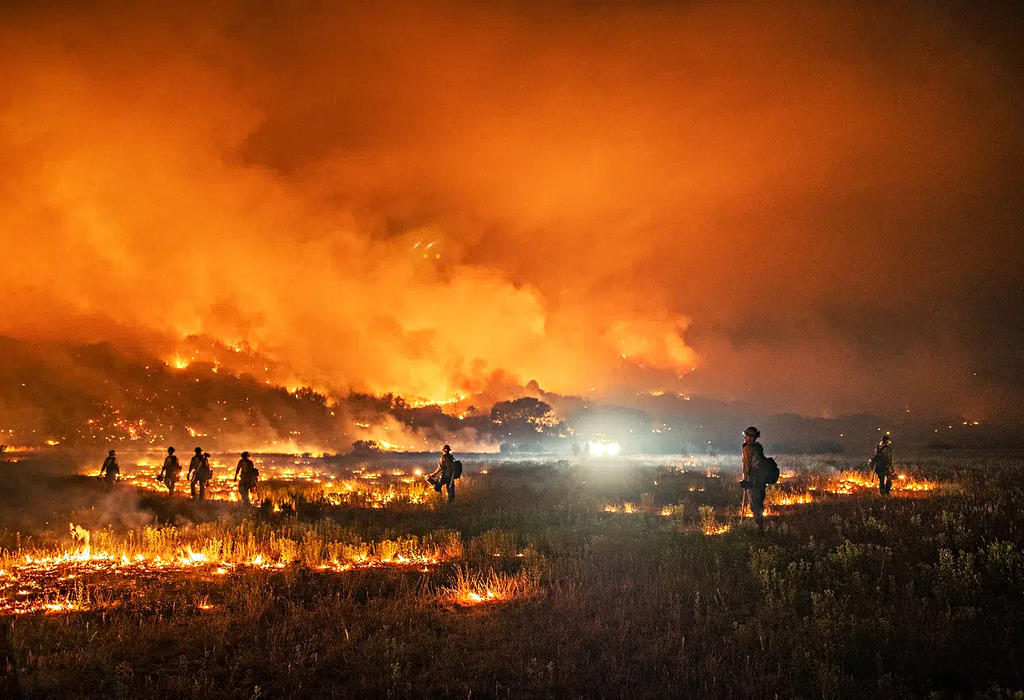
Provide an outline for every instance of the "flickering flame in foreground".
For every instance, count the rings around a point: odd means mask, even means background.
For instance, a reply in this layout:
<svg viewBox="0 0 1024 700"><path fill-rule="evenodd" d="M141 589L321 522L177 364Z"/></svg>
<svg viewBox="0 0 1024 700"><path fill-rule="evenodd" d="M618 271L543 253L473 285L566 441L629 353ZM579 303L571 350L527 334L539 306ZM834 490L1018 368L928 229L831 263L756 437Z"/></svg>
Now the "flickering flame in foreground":
<svg viewBox="0 0 1024 700"><path fill-rule="evenodd" d="M813 495L810 491L805 493L797 494L784 493L772 498L772 503L777 506L787 506L807 504L813 502Z"/></svg>
<svg viewBox="0 0 1024 700"><path fill-rule="evenodd" d="M675 514L675 510L673 506L669 505L656 509L653 505L647 506L635 504L631 502L625 502L623 503L612 503L606 504L603 508L603 512L627 514L643 514L641 513L655 514L667 517Z"/></svg>
<svg viewBox="0 0 1024 700"><path fill-rule="evenodd" d="M22 552L0 555L0 615L39 612L62 612L103 607L104 601L88 595L83 582L109 584L120 577L136 581L168 578L181 575L221 577L231 573L254 569L279 570L300 563L319 571L337 573L377 567L426 568L461 554L461 540L438 544L415 538L346 544L338 542L320 542L319 555L302 552L299 541L277 535L265 542L253 541L251 530L221 531L218 535L184 545L173 544L182 533L174 528L145 528L139 537L120 544L111 541L115 551L99 551L89 542L107 533L93 533L72 524L71 532L78 545L73 549L53 552ZM278 550L251 553L253 547L273 547ZM142 547L138 542L152 542L150 547ZM304 547L310 541L305 534L302 541Z"/></svg>
<svg viewBox="0 0 1024 700"><path fill-rule="evenodd" d="M464 605L470 605L485 602L492 602L504 598L488 587L482 595L474 591L470 591L461 596L458 602Z"/></svg>
<svg viewBox="0 0 1024 700"><path fill-rule="evenodd" d="M506 601L511 599L527 597L537 592L537 582L522 573L512 575L493 571L485 575L471 574L461 567L457 572L454 587L442 589L441 596L460 606L469 606Z"/></svg>
<svg viewBox="0 0 1024 700"><path fill-rule="evenodd" d="M730 528L729 524L720 523L712 525L706 525L702 527L702 533L707 536L714 536L724 534L729 532Z"/></svg>
<svg viewBox="0 0 1024 700"><path fill-rule="evenodd" d="M909 478L903 474L899 474L893 482L893 491L903 491L918 492L934 490L938 485L934 482L926 481Z"/></svg>
<svg viewBox="0 0 1024 700"><path fill-rule="evenodd" d="M712 536L724 534L730 530L729 524L718 522L716 516L714 508L710 506L701 506L699 509L701 525L701 532L707 536Z"/></svg>
<svg viewBox="0 0 1024 700"><path fill-rule="evenodd" d="M763 517L772 517L777 515L778 513L770 507L766 505L762 513ZM741 515L745 518L754 518L753 513L749 507L745 507Z"/></svg>

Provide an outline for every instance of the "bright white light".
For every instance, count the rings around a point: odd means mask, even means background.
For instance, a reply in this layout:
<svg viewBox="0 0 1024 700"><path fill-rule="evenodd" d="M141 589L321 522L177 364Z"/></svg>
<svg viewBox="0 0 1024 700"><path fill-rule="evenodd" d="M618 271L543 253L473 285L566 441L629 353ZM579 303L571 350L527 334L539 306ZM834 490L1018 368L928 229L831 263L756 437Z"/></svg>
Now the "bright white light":
<svg viewBox="0 0 1024 700"><path fill-rule="evenodd" d="M619 454L621 450L619 443L609 442L591 442L589 448L590 455L596 457L611 456L615 456Z"/></svg>

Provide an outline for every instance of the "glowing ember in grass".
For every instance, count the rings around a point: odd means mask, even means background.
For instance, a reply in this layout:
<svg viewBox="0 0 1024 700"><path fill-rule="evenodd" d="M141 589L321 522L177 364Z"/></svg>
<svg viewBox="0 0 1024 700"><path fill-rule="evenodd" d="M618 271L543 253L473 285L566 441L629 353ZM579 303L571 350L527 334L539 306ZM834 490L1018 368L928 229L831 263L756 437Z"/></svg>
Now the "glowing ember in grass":
<svg viewBox="0 0 1024 700"><path fill-rule="evenodd" d="M832 493L849 494L859 489L877 488L877 480L871 479L865 475L858 472L850 471L844 471L837 478L831 479L824 489Z"/></svg>
<svg viewBox="0 0 1024 700"><path fill-rule="evenodd" d="M462 605L473 605L485 602L492 602L504 599L489 588L482 592L482 594L475 591L469 591L462 594L458 597L457 602Z"/></svg>
<svg viewBox="0 0 1024 700"><path fill-rule="evenodd" d="M866 490L878 490L878 478L872 474L847 470L828 480L822 490L835 494L851 494ZM937 488L937 484L933 482L915 480L904 474L899 474L893 479L892 492L924 492L931 491Z"/></svg>
<svg viewBox="0 0 1024 700"><path fill-rule="evenodd" d="M903 474L899 474L893 482L893 491L900 491L920 492L933 490L937 488L937 484L933 482L912 479Z"/></svg>
<svg viewBox="0 0 1024 700"><path fill-rule="evenodd" d="M701 532L705 535L710 536L723 534L729 531L730 527L728 524L718 522L716 516L714 508L710 506L701 506L699 509L701 525Z"/></svg>
<svg viewBox="0 0 1024 700"><path fill-rule="evenodd" d="M492 571L486 574L472 574L461 568L457 572L454 586L442 589L441 595L459 606L473 606L483 604L500 602L534 595L537 591L537 583L522 573L512 575Z"/></svg>
<svg viewBox="0 0 1024 700"><path fill-rule="evenodd" d="M778 513L766 505L763 512L763 517L774 517ZM753 512L747 507L742 514L742 517L747 518L753 518Z"/></svg>
<svg viewBox="0 0 1024 700"><path fill-rule="evenodd" d="M729 524L713 524L715 525L705 526L702 527L702 533L707 536L712 536L721 535L729 532L730 528Z"/></svg>
<svg viewBox="0 0 1024 700"><path fill-rule="evenodd" d="M144 530L143 539L153 543L149 551L132 551L136 544L109 542L116 547L124 547L126 551L101 551L89 545L90 532L73 525L71 530L81 547L74 551L14 553L0 556L0 615L39 612L62 612L104 607L105 601L91 599L84 591L83 584L93 583L102 588L121 577L132 580L168 580L171 576L192 575L223 577L234 571L253 569L275 570L302 563L326 572L339 573L361 568L392 567L421 569L440 563L444 558L461 554L461 540L440 545L419 539L346 544L337 542L322 542L318 551L337 554L328 560L311 560L312 552L300 553L299 541L278 538L254 542L247 531L222 531L207 540L183 546L174 544L181 532L173 528ZM249 552L253 546L276 548L275 552ZM99 537L110 538L106 533L92 533L94 543Z"/></svg>
<svg viewBox="0 0 1024 700"><path fill-rule="evenodd" d="M782 493L778 495L772 495L771 500L772 504L778 506L788 506L806 504L813 502L813 494L810 492L799 494Z"/></svg>

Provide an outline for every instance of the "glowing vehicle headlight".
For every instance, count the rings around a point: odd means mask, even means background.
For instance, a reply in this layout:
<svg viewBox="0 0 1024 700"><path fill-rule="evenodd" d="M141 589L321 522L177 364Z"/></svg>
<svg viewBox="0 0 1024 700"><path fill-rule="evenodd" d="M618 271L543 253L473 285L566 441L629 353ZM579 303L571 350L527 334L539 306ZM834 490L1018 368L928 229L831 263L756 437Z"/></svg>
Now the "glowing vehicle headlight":
<svg viewBox="0 0 1024 700"><path fill-rule="evenodd" d="M621 450L619 443L609 442L602 443L596 442L590 444L589 451L591 456L599 457L608 456L615 456L619 454Z"/></svg>

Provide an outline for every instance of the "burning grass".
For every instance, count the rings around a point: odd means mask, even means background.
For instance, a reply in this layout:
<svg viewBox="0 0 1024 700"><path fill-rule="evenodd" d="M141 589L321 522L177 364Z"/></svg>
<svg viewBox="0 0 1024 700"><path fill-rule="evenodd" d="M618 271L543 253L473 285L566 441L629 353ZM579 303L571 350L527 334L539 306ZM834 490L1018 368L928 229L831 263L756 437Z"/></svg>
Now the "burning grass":
<svg viewBox="0 0 1024 700"><path fill-rule="evenodd" d="M852 497L878 497L877 480L873 473L851 470L836 471L817 468L805 471L787 470L785 479L767 488L764 515L769 518L792 512L813 503ZM682 469L674 468L663 471L651 483L657 488L661 478L662 488L675 477L672 499L668 504L657 505L652 492L643 493L637 500L613 501L599 506L602 511L610 514L681 516L686 509L685 503L717 502L719 494L725 493L739 501L741 492L736 482L710 469L695 473ZM923 498L937 493L950 494L959 492L956 484L924 479L902 473L894 478L891 496L895 498ZM706 534L723 534L729 531L730 524L723 522L711 527L699 527ZM747 504L738 511L740 519L754 517Z"/></svg>
<svg viewBox="0 0 1024 700"><path fill-rule="evenodd" d="M822 478L813 479L808 488L812 491L824 491L831 494L846 495L878 490L878 479L873 473L851 470L844 470L837 474ZM892 488L893 495L909 495L934 491L940 487L940 483L913 478L904 473L900 473L893 479ZM951 487L947 485L947 490Z"/></svg>
<svg viewBox="0 0 1024 700"><path fill-rule="evenodd" d="M700 520L700 531L706 536L715 536L725 534L731 529L729 524L718 521L714 508L710 506L702 506L699 508Z"/></svg>
<svg viewBox="0 0 1024 700"><path fill-rule="evenodd" d="M770 679L772 694L788 697L963 695L1019 686L1024 645L1014 631L1024 624L1024 548L1017 510L1020 466L966 470L960 465L909 467L902 482L931 484L931 490L900 489L884 500L871 479L859 486L821 461L768 489L770 512L779 513L763 538L735 515L740 489L725 469L682 471L653 466L618 473L496 466L469 498L447 507L378 508L350 501L282 514L166 501L171 518L188 516L197 524L83 528L21 535L0 527L4 630L9 630L9 663L25 696L87 697L248 696L315 697L343 694L359 698L504 694L528 697L660 696L745 697L752 677ZM397 476L382 470L376 477L335 479L360 484L385 482Z"/></svg>
<svg viewBox="0 0 1024 700"><path fill-rule="evenodd" d="M149 580L187 575L221 576L243 569L279 570L291 566L303 566L317 571L338 573L376 567L428 567L462 556L462 539L455 533L441 529L422 537L410 536L366 542L354 532L326 520L309 526L297 523L274 527L246 521L231 529L214 523L186 529L171 527L150 527L122 536L106 530L90 533L73 525L74 546L4 552L0 559L0 614L84 608L80 582L107 580ZM67 603L76 590L80 592L74 603Z"/></svg>
<svg viewBox="0 0 1024 700"><path fill-rule="evenodd" d="M322 503L326 505L381 509L394 506L428 506L436 502L432 488L416 470L392 469L385 471L370 470L359 466L345 470L327 468L312 458L283 459L257 456L254 460L261 473L259 483L250 496L254 506L267 501L275 509L296 508L298 503ZM118 479L119 484L162 495L168 494L165 485L156 479L161 467L146 460L123 466ZM238 503L240 499L231 462L214 458L210 461L214 474L206 489L206 500ZM176 498L190 497L190 486L183 473L175 487ZM471 488L471 477L460 479L460 491L465 492Z"/></svg>
<svg viewBox="0 0 1024 700"><path fill-rule="evenodd" d="M441 589L440 594L442 598L459 606L465 607L503 602L515 599L524 599L537 595L538 585L536 580L524 572L509 574L491 570L483 573L472 573L468 569L460 567L457 571L453 584Z"/></svg>

